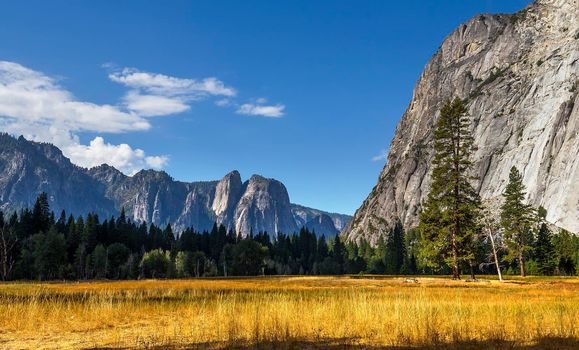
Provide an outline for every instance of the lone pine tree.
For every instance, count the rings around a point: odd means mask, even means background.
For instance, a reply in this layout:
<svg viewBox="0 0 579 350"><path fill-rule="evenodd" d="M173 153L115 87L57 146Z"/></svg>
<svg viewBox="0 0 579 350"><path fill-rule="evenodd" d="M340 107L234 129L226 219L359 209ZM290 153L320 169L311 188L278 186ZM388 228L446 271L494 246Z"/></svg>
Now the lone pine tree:
<svg viewBox="0 0 579 350"><path fill-rule="evenodd" d="M522 176L516 167L513 166L510 171L509 178L509 182L503 194L504 202L501 208L501 224L504 230L504 235L509 253L506 257L507 260L518 259L518 262L521 276L526 276L525 263L525 253L531 249L532 233L531 226L534 220L534 212L531 206L524 203L525 195L525 187L523 183Z"/></svg>
<svg viewBox="0 0 579 350"><path fill-rule="evenodd" d="M421 245L421 254L429 266L436 268L445 263L451 267L453 279L460 279L460 266L462 262L472 261L474 257L472 246L472 241L477 225L476 221L480 207L480 199L477 192L471 184L475 178L470 175L473 164L470 159L473 145L473 139L470 133L470 126L466 107L461 99L456 98L447 101L443 107L434 132L434 149L435 153L433 162L432 185L420 217Z"/></svg>

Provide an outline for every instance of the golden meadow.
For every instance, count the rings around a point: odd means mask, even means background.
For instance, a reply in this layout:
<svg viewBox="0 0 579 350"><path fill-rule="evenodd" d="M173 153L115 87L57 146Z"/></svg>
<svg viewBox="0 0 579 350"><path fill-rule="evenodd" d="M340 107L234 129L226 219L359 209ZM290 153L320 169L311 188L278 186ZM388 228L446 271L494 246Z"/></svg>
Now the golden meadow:
<svg viewBox="0 0 579 350"><path fill-rule="evenodd" d="M515 279L502 283L493 280L471 283L440 278L418 278L419 283L407 283L400 277L345 276L341 277L280 277L225 279L166 280L64 283L0 283L0 349L163 348L224 348L228 347L295 348L396 348L509 349L528 348L579 349L579 278L561 279L535 278Z"/></svg>

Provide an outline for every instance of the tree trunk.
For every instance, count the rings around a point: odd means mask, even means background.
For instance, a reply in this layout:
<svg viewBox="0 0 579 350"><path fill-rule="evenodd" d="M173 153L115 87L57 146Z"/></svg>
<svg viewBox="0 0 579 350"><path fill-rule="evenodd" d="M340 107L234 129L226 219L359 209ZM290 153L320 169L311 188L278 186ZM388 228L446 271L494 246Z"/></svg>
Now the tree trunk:
<svg viewBox="0 0 579 350"><path fill-rule="evenodd" d="M489 237L490 237L493 254L496 267L499 278L499 281L503 281L497 254L493 236L491 231L489 228Z"/></svg>
<svg viewBox="0 0 579 350"><path fill-rule="evenodd" d="M15 261L13 254L13 250L16 244L16 240L9 236L6 229L2 228L0 231L0 250L1 270L0 272L2 280L4 281L8 280L11 274Z"/></svg>
<svg viewBox="0 0 579 350"><path fill-rule="evenodd" d="M521 249L519 253L519 257L520 273L521 277L526 277L526 274L524 257L522 249Z"/></svg>
<svg viewBox="0 0 579 350"><path fill-rule="evenodd" d="M474 270L474 266L473 261L469 261L470 271L470 279L472 280L476 280Z"/></svg>
<svg viewBox="0 0 579 350"><path fill-rule="evenodd" d="M458 251L456 239L456 233L454 229L453 228L452 239L452 270L453 280L460 280L460 271L458 263Z"/></svg>

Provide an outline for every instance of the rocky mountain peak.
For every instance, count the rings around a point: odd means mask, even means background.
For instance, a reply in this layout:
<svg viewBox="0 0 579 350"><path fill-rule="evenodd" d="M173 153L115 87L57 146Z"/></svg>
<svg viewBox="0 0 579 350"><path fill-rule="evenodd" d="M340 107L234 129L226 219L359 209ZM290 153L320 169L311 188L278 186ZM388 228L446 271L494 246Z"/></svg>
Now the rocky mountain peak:
<svg viewBox="0 0 579 350"><path fill-rule="evenodd" d="M143 169L138 172L131 177L136 180L149 181L173 181L173 178L168 174L164 171L160 171L151 169Z"/></svg>
<svg viewBox="0 0 579 350"><path fill-rule="evenodd" d="M252 183L258 183L265 184L269 183L271 179L266 178L258 174L253 174L249 179L248 181Z"/></svg>
<svg viewBox="0 0 579 350"><path fill-rule="evenodd" d="M100 182L109 183L126 179L127 176L122 173L122 172L111 166L106 164L101 164L101 165L88 169L87 173L94 178L99 180Z"/></svg>
<svg viewBox="0 0 579 350"><path fill-rule="evenodd" d="M216 216L217 223L221 224L230 222L233 216L237 204L242 194L242 187L243 187L240 174L236 169L223 177L218 183L215 190L215 197L212 204L212 209Z"/></svg>
<svg viewBox="0 0 579 350"><path fill-rule="evenodd" d="M268 232L274 235L280 232L289 233L297 232L298 228L291 211L291 207L289 197L287 190L283 184L277 180L265 178L259 175L252 175L250 179L244 184L245 190L239 201L234 213L235 220L236 224L235 228L237 232L244 234L252 232ZM272 218L272 220L265 220L266 216Z"/></svg>

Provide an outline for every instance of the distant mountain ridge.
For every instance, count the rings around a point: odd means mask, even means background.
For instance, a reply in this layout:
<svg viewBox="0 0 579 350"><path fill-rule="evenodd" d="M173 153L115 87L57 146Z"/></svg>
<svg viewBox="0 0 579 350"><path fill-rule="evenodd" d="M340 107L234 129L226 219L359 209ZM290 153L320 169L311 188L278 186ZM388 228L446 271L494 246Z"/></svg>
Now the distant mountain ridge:
<svg viewBox="0 0 579 350"><path fill-rule="evenodd" d="M294 218L300 227L306 227L311 230L315 230L318 234L322 233L327 236L333 236L339 233L344 229L351 219L352 217L348 215L335 213L330 213L319 210L306 207L296 204L291 204ZM332 225L335 230L332 230Z"/></svg>
<svg viewBox="0 0 579 350"><path fill-rule="evenodd" d="M233 171L217 181L187 182L176 181L164 171L142 170L132 176L127 176L115 168L105 164L89 169L76 166L54 145L29 141L23 137L15 138L7 134L0 134L0 209L6 211L15 210L32 206L39 193L46 192L49 196L51 208L56 212L63 210L78 215L93 212L105 217L118 214L123 207L127 216L136 221L163 225L171 223L176 231L191 227L200 230L210 229L214 222L236 230L241 235L266 231L273 236L280 232L294 233L304 226L315 230L318 235L334 236L344 228L350 218L346 215L325 212L291 203L286 187L279 181L255 175L243 182L238 171Z"/></svg>

